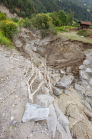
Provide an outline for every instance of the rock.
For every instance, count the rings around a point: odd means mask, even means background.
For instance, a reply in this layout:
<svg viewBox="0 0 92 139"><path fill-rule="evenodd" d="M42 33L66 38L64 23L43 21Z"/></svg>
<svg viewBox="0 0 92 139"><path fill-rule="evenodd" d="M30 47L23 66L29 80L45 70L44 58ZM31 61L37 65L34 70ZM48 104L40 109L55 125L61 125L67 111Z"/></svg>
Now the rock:
<svg viewBox="0 0 92 139"><path fill-rule="evenodd" d="M32 47L32 51L37 52L37 47Z"/></svg>
<svg viewBox="0 0 92 139"><path fill-rule="evenodd" d="M78 68L81 70L82 70L86 67L83 65L82 65Z"/></svg>
<svg viewBox="0 0 92 139"><path fill-rule="evenodd" d="M64 90L64 93L68 95L68 94L72 93L70 91L66 90Z"/></svg>
<svg viewBox="0 0 92 139"><path fill-rule="evenodd" d="M68 88L74 80L74 76L70 75L66 76L65 76L60 79L56 84L55 86L62 89Z"/></svg>
<svg viewBox="0 0 92 139"><path fill-rule="evenodd" d="M48 95L37 95L36 97L37 101L39 104L40 105L47 107L48 106L52 103L53 103L54 99L52 96Z"/></svg>
<svg viewBox="0 0 92 139"><path fill-rule="evenodd" d="M92 78L90 78L89 85L91 85L92 87Z"/></svg>
<svg viewBox="0 0 92 139"><path fill-rule="evenodd" d="M49 112L50 110L49 116L47 120L48 128L49 132L52 133L52 137L55 138L56 129L57 121L57 117L55 111L55 110L52 104L49 106Z"/></svg>
<svg viewBox="0 0 92 139"><path fill-rule="evenodd" d="M41 120L46 120L48 118L49 112L49 108L42 107L38 105L29 103L26 103L26 107L24 115L22 119L23 122L26 122L30 120L40 121Z"/></svg>
<svg viewBox="0 0 92 139"><path fill-rule="evenodd" d="M87 85L88 85L88 82L84 80L82 82L83 86L84 84Z"/></svg>
<svg viewBox="0 0 92 139"><path fill-rule="evenodd" d="M92 95L92 87L88 86L86 88L85 96L91 97Z"/></svg>
<svg viewBox="0 0 92 139"><path fill-rule="evenodd" d="M81 70L80 73L81 78L88 80L89 78L88 74L86 72Z"/></svg>
<svg viewBox="0 0 92 139"><path fill-rule="evenodd" d="M68 135L65 130L59 123L58 121L57 124L57 129L61 134L62 135L62 139L72 139L71 135Z"/></svg>
<svg viewBox="0 0 92 139"><path fill-rule="evenodd" d="M88 111L89 110L84 109L84 114L85 112L86 116L92 119L92 112Z"/></svg>
<svg viewBox="0 0 92 139"><path fill-rule="evenodd" d="M72 69L72 67L67 67L66 71L67 73L71 73Z"/></svg>
<svg viewBox="0 0 92 139"><path fill-rule="evenodd" d="M82 86L78 85L80 84L75 83L75 89L79 91L82 91Z"/></svg>
<svg viewBox="0 0 92 139"><path fill-rule="evenodd" d="M69 121L68 120L58 107L55 105L55 108L57 116L57 121L58 119L57 124L57 129L62 135L62 139L72 139L68 125L69 125Z"/></svg>
<svg viewBox="0 0 92 139"><path fill-rule="evenodd" d="M22 47L22 44L20 40L16 40L15 43L16 47Z"/></svg>
<svg viewBox="0 0 92 139"><path fill-rule="evenodd" d="M58 96L62 94L64 92L56 87L53 87L53 91L54 95Z"/></svg>
<svg viewBox="0 0 92 139"><path fill-rule="evenodd" d="M87 90L85 91L92 90L92 88L89 86L87 86L86 89Z"/></svg>
<svg viewBox="0 0 92 139"><path fill-rule="evenodd" d="M87 68L86 71L87 73L92 74L92 68Z"/></svg>
<svg viewBox="0 0 92 139"><path fill-rule="evenodd" d="M57 113L57 118L60 124L64 127L69 125L69 122L65 115L63 114L59 108L55 105L56 115Z"/></svg>
<svg viewBox="0 0 92 139"><path fill-rule="evenodd" d="M37 52L43 57L44 57L46 53L46 49L43 47L37 47Z"/></svg>
<svg viewBox="0 0 92 139"><path fill-rule="evenodd" d="M90 91L86 91L85 96L90 97L92 96L92 93Z"/></svg>
<svg viewBox="0 0 92 139"><path fill-rule="evenodd" d="M17 123L18 122L14 120L12 123L13 126L16 126Z"/></svg>
<svg viewBox="0 0 92 139"><path fill-rule="evenodd" d="M11 119L12 122L14 120L14 116L12 116Z"/></svg>
<svg viewBox="0 0 92 139"><path fill-rule="evenodd" d="M88 65L92 62L88 59L87 59L86 60L85 59L83 63L84 65Z"/></svg>
<svg viewBox="0 0 92 139"><path fill-rule="evenodd" d="M62 70L60 70L61 75L62 74L65 74L66 72Z"/></svg>

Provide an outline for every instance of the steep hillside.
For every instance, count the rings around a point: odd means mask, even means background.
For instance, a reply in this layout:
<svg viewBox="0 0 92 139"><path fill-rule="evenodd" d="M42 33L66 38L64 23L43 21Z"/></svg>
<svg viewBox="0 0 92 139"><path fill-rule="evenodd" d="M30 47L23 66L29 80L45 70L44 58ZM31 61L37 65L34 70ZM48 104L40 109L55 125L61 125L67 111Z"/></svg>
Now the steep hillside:
<svg viewBox="0 0 92 139"><path fill-rule="evenodd" d="M92 4L91 0L85 1L87 0L81 0L83 1L79 0L78 1L72 0L25 0L27 1L23 0L15 0L17 1L11 0L0 0L0 3L2 3L9 8L12 13L16 12L19 16L26 17L26 16L30 18L31 16L31 14L41 12L51 12L56 11L58 12L60 10L64 10L68 13L72 11L74 12L74 17L78 19L79 20L85 20L92 21L92 19L91 12L92 14L91 8Z"/></svg>

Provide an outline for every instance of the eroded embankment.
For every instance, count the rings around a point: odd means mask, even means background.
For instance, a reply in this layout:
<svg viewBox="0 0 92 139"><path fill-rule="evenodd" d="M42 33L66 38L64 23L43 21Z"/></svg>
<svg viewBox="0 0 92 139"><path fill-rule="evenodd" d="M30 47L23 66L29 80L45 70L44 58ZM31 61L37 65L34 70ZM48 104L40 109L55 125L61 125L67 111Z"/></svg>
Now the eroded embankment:
<svg viewBox="0 0 92 139"><path fill-rule="evenodd" d="M27 29L23 29L21 33L18 37L18 38L15 42L15 43L18 47L16 48L22 52L24 56L32 58L34 54L32 53L35 53L35 55L39 55L40 59L40 64L43 58L45 58L47 65L53 68L53 69L58 70L64 69L66 71L70 70L75 76L78 76L79 67L83 62L83 61L85 58L84 51L92 48L92 44L80 42L78 41L73 41L69 40L64 37L60 36L56 36L53 38L51 38L49 37L42 40L39 36L38 38L38 34L36 35L34 35L26 30ZM39 63L38 61L36 61L36 58L34 58L34 61L38 62ZM21 48L20 46L21 43Z"/></svg>
<svg viewBox="0 0 92 139"><path fill-rule="evenodd" d="M73 139L77 138L80 139L91 139L92 127L92 120L88 120L91 119L92 115L92 105L91 96L92 92L88 91L92 90L91 85L89 83L91 77L90 74L86 73L87 68L91 67L92 65L88 65L92 62L91 58L92 54L91 49L92 45L76 41L73 41L73 42L69 40L64 37L48 38L43 39L43 40L39 38L37 39L35 35L33 40L28 36L26 32L28 30L24 30L17 40L16 40L19 45L18 49L26 56L28 54L31 59L31 60L40 71L43 74L44 78L48 75L50 80L47 80L48 83L51 83L51 87L53 88L53 91L51 95L55 98L54 102L67 117L69 120L69 125L71 133ZM68 88L63 86L65 81L65 85L69 80L70 83L71 79L71 74L73 73L74 74L73 79L74 79L70 87L69 85ZM80 69L80 79L76 79L77 74L78 76L79 71ZM35 81L33 85L36 89L37 87L37 81L35 84ZM35 99L35 96L34 98L34 102L36 103L40 102ZM41 90L38 91L37 94L41 93ZM84 59L89 60L83 62ZM85 51L89 49L88 53ZM45 94L43 90L42 95ZM63 83L59 83L60 80ZM59 136L55 138L59 139ZM79 68L80 65L82 69ZM91 72L92 74L92 71L88 71ZM87 82L84 81L87 80ZM20 46L21 43L21 48ZM57 85L58 82L58 87ZM45 99L46 101L46 96ZM55 117L54 120L55 122ZM59 129L61 132L60 128Z"/></svg>

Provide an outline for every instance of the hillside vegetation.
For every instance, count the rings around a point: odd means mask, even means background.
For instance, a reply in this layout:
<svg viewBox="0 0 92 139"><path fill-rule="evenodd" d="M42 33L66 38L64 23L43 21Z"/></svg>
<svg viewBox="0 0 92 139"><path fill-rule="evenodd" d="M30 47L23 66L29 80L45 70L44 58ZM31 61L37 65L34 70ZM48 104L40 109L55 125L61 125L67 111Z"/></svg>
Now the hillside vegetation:
<svg viewBox="0 0 92 139"><path fill-rule="evenodd" d="M0 3L2 3L7 7L9 8L12 13L16 12L19 16L26 17L30 18L31 17L33 13L39 13L44 12L44 13L48 12L52 12L54 11L59 12L57 11L62 10L66 11L66 13L70 13L71 11L74 12L74 18L75 18L79 20L85 20L92 21L92 15L91 17L92 11L92 2L91 0L85 1L87 0L77 0L79 1L71 0L15 0L17 1L13 0L0 0Z"/></svg>

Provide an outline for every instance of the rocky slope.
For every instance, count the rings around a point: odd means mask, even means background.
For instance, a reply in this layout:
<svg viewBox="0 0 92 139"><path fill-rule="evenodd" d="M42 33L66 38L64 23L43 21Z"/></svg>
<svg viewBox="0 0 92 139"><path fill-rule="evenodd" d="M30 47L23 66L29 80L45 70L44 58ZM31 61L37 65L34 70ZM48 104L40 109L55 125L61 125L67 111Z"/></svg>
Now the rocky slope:
<svg viewBox="0 0 92 139"><path fill-rule="evenodd" d="M92 53L90 44L86 47L86 45L79 42L71 42L63 37L56 37L41 39L39 32L37 32L34 34L30 31L26 29L22 29L22 32L13 40L17 48L22 54L15 50L7 50L0 46L0 78L1 76L0 84L1 92L0 96L1 104L1 125L0 138L8 138L21 139L25 138L38 139L53 139L51 138L58 139L92 139L92 94L91 89L92 83L91 79L92 69L91 70L92 62Z"/></svg>

